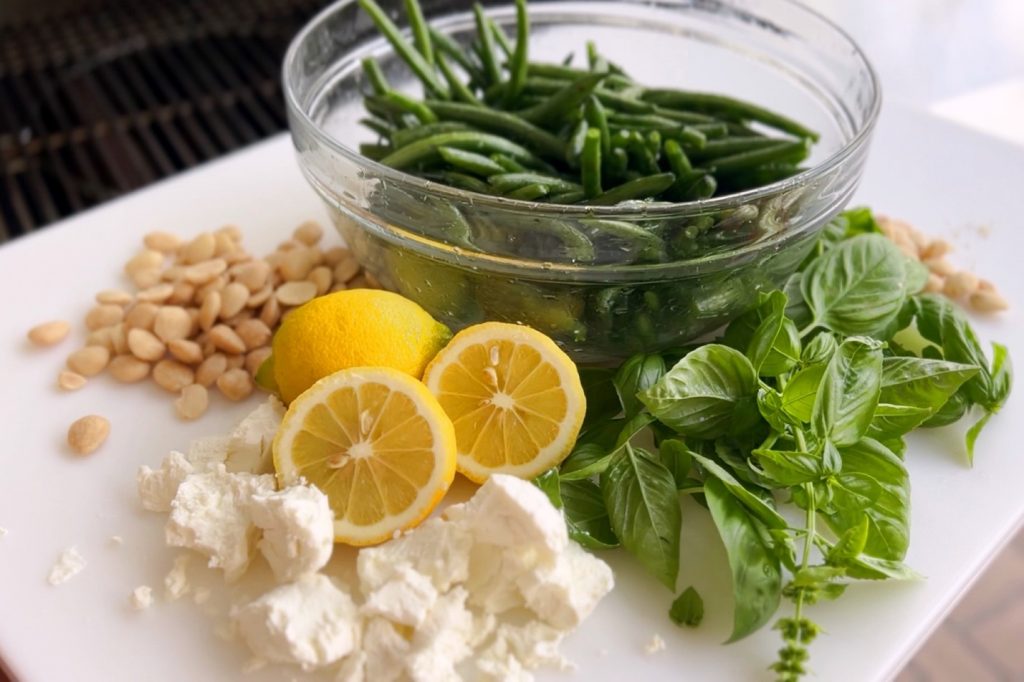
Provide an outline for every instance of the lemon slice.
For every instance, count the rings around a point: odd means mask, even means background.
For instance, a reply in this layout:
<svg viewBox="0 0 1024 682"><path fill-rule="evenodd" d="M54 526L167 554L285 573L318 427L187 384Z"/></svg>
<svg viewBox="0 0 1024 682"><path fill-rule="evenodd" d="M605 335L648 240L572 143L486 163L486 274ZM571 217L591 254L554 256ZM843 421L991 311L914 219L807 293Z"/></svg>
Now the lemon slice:
<svg viewBox="0 0 1024 682"><path fill-rule="evenodd" d="M458 450L458 470L473 481L483 482L493 473L504 473L526 478L531 478L560 463L572 449L584 417L586 404L578 372L573 362L549 337L529 327L503 323L491 322L472 326L458 333L427 367L423 380L454 423Z"/></svg>
<svg viewBox="0 0 1024 682"><path fill-rule="evenodd" d="M436 399L419 381L400 371L387 368L353 368L334 373L316 382L291 403L274 441L274 464L282 485L291 485L303 478L327 494L334 516L335 541L358 546L370 545L389 539L395 531L414 527L427 516L445 494L455 476L456 444L453 426Z"/></svg>

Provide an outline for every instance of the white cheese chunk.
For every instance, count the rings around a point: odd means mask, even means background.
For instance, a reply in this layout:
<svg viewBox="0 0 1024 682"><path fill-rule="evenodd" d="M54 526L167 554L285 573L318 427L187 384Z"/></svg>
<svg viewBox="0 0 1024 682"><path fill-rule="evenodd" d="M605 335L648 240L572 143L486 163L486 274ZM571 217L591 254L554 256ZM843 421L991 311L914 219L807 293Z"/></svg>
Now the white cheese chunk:
<svg viewBox="0 0 1024 682"><path fill-rule="evenodd" d="M7 528L0 526L0 538L1 538L7 535L9 531L8 530Z"/></svg>
<svg viewBox="0 0 1024 682"><path fill-rule="evenodd" d="M186 477L194 472L194 468L183 453L176 451L171 451L164 459L160 468L156 470L144 465L140 467L136 477L138 495L143 508L152 511L166 513L170 511L171 503L177 493L179 487Z"/></svg>
<svg viewBox="0 0 1024 682"><path fill-rule="evenodd" d="M478 656L478 668L481 662L492 664L483 667L499 667L508 663L510 657L516 659L524 668L532 669L544 666L554 667L559 670L570 670L575 667L561 655L558 649L567 632L537 621L527 621L521 624L503 623L497 627L492 643Z"/></svg>
<svg viewBox="0 0 1024 682"><path fill-rule="evenodd" d="M382 618L372 618L366 621L362 639L362 650L365 655L364 676L370 682L394 682L405 679L406 659L411 647L410 642L399 633L391 622Z"/></svg>
<svg viewBox="0 0 1024 682"><path fill-rule="evenodd" d="M367 658L366 653L362 650L357 650L345 657L339 666L338 672L335 678L335 682L368 682L365 673L365 669Z"/></svg>
<svg viewBox="0 0 1024 682"><path fill-rule="evenodd" d="M280 491L253 495L249 502L249 512L253 522L262 532L259 548L279 582L289 582L307 574L315 573L326 565L331 556L334 543L334 516L327 497L316 487L305 485L296 485Z"/></svg>
<svg viewBox="0 0 1024 682"><path fill-rule="evenodd" d="M540 566L519 576L517 584L527 606L545 622L556 627L568 630L573 629L589 616L598 603L614 587L614 578L608 565L572 542L552 565Z"/></svg>
<svg viewBox="0 0 1024 682"><path fill-rule="evenodd" d="M376 590L394 577L396 567L406 563L418 572L431 578L436 590L447 591L452 585L466 580L469 568L469 555L473 540L471 532L461 524L435 518L427 520L413 531L381 545L360 550L357 563L359 579L365 591Z"/></svg>
<svg viewBox="0 0 1024 682"><path fill-rule="evenodd" d="M152 588L146 585L142 585L135 588L130 595L130 602L134 609L139 610L144 610L150 607L154 601Z"/></svg>
<svg viewBox="0 0 1024 682"><path fill-rule="evenodd" d="M467 591L459 586L440 596L421 626L414 631L412 642L413 648L408 656L406 666L409 678L415 682L447 682L461 679L454 668L473 652L468 643L473 636L474 620L472 614L466 607Z"/></svg>
<svg viewBox="0 0 1024 682"><path fill-rule="evenodd" d="M77 550L77 548L72 546L62 552L57 561L51 569L48 578L48 582L54 586L60 585L68 581L82 571L88 565L83 556Z"/></svg>
<svg viewBox="0 0 1024 682"><path fill-rule="evenodd" d="M566 548L569 540L562 515L550 502L542 491L531 483L513 476L498 474L491 477L464 506L459 515L472 531L476 542L521 550L525 548L535 549L543 560L552 559Z"/></svg>
<svg viewBox="0 0 1024 682"><path fill-rule="evenodd" d="M506 550L491 545L477 544L471 550L469 575L465 585L470 595L469 600L472 605L492 614L500 614L513 609L525 607L526 603L518 584L521 577L532 569L537 564L537 553L531 548L527 547L520 551L510 549Z"/></svg>
<svg viewBox="0 0 1024 682"><path fill-rule="evenodd" d="M367 599L362 608L363 613L370 616L381 616L397 624L417 627L425 620L438 599L438 592L429 578L416 571L408 564L401 564L396 567L392 579L367 595Z"/></svg>
<svg viewBox="0 0 1024 682"><path fill-rule="evenodd" d="M269 396L267 400L242 420L231 433L225 462L228 472L268 473L273 471L272 452L271 446L285 412L284 406L275 396Z"/></svg>
<svg viewBox="0 0 1024 682"><path fill-rule="evenodd" d="M186 458L198 472L208 471L225 462L230 447L230 436L207 436L194 440L190 443Z"/></svg>
<svg viewBox="0 0 1024 682"><path fill-rule="evenodd" d="M188 575L188 566L191 560L191 556L185 553L181 553L175 558L172 568L164 578L164 585L166 598L172 601L179 599L191 591L191 584Z"/></svg>
<svg viewBox="0 0 1024 682"><path fill-rule="evenodd" d="M336 662L353 651L357 643L358 611L350 596L322 573L302 577L296 582L280 586L238 610L235 617L241 635L256 656L273 662L297 664L306 670L313 670Z"/></svg>
<svg viewBox="0 0 1024 682"><path fill-rule="evenodd" d="M272 492L276 483L272 475L232 474L225 471L222 463L209 472L190 475L182 482L171 505L170 516L165 529L167 545L192 549L208 557L210 567L223 569L226 580L233 581L241 576L249 564L252 546L258 533L249 516L249 502L254 494Z"/></svg>

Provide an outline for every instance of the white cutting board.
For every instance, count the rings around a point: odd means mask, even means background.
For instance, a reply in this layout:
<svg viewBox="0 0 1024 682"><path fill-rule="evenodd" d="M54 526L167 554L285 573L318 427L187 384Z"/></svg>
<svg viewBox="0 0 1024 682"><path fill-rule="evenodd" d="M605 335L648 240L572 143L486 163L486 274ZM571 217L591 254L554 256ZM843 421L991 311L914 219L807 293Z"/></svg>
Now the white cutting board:
<svg viewBox="0 0 1024 682"><path fill-rule="evenodd" d="M80 321L97 290L122 284L120 269L150 229L192 233L230 223L242 226L253 253L268 251L300 221L325 214L299 174L287 136L280 136L0 248L0 290L6 293L0 328L0 524L11 532L0 540L0 658L21 682L280 680L293 679L278 668L241 674L248 656L241 645L223 642L214 633L218 621L188 599L132 612L127 595L138 584L160 585L176 553L162 546L162 516L141 511L135 497L134 474L140 463L155 465L170 448L183 448L192 437L226 432L256 401L233 406L217 398L201 421L186 425L173 416L170 397L151 384L121 387L104 376L73 395L59 393L54 381L65 356L84 335L51 350L30 349L24 332L50 317ZM932 430L912 439L907 457L913 488L912 546L906 561L928 579L917 584L856 585L840 601L812 607L811 614L828 631L813 645L811 665L817 680L861 682L891 678L1024 519L1021 399L1022 386L983 434L975 469L965 467L960 429ZM1024 151L919 113L892 108L884 111L858 200L954 241L957 261L996 281L1011 300L1024 306L1021 255L1024 251ZM707 615L699 630L677 629L666 616L672 595L620 551L603 554L616 571L617 587L565 646L581 680L770 680L767 670L780 643L770 629L737 644L720 646L729 631L732 607L725 556L705 512L686 503L680 589L693 584L704 597ZM109 441L91 457L74 458L63 443L68 424L86 413L104 414L113 422ZM1019 307L997 318L976 321L982 337L1006 342L1019 367L1024 367L1024 328ZM58 588L47 585L46 576L62 549L75 544L90 564L82 574ZM651 655L643 649L656 632L667 642L665 651ZM354 553L342 550L332 568L344 575ZM217 585L216 576L202 568L195 579ZM563 673L541 673L541 680L572 679ZM119 548L108 541L115 533L125 540Z"/></svg>

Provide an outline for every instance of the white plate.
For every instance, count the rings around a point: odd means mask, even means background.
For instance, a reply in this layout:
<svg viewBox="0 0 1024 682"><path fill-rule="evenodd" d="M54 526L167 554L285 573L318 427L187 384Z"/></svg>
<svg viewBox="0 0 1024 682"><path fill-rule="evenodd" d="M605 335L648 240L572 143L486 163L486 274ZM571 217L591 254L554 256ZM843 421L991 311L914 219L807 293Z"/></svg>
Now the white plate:
<svg viewBox="0 0 1024 682"><path fill-rule="evenodd" d="M74 394L60 394L54 382L65 356L84 335L48 351L28 347L25 330L47 318L82 319L96 290L121 285L120 267L152 228L190 233L232 222L244 227L252 252L262 253L287 236L293 225L324 213L297 170L287 138L282 136L69 220L0 249L0 290L8 292L0 322L0 401L3 428L0 461L0 524L11 532L0 540L0 657L22 682L148 680L169 682L237 679L247 656L240 645L224 643L213 634L218 621L187 599L138 613L129 609L128 594L138 584L160 586L175 554L162 545L162 516L141 511L135 497L134 474L140 463L157 464L167 449L183 447L192 437L223 432L256 402L232 406L218 399L200 422L185 425L173 416L170 397L151 384L122 387L103 377ZM1021 401L1015 396L983 434L974 471L965 466L960 428L930 431L912 439L907 459L913 485L913 539L907 562L929 578L918 583L855 586L840 601L813 607L811 613L827 631L813 646L811 666L820 680L862 682L891 677L1015 529L1024 514ZM859 199L957 243L956 261L996 280L1010 299L1024 305L1020 258L1024 250L1021 221L1024 156L1021 150L918 113L889 108L884 113ZM578 680L765 680L779 642L771 629L724 648L732 607L724 553L704 512L689 503L684 510L684 548L680 588L693 584L705 598L707 617L699 630L679 630L666 617L671 594L620 552L607 553L619 585L564 648L579 665ZM68 423L87 413L105 414L114 425L108 442L93 456L76 459L63 444ZM1024 363L1020 308L994 319L976 321L982 336L1005 342L1019 363ZM45 578L61 551L74 544L89 562L85 571L61 587L50 587ZM656 632L668 643L665 651L648 656L643 648ZM269 668L246 676L247 680L291 679ZM344 574L352 553L342 551L335 568ZM541 680L569 679L559 673L544 673ZM201 568L196 580L217 582ZM124 537L123 547L108 542L114 534Z"/></svg>

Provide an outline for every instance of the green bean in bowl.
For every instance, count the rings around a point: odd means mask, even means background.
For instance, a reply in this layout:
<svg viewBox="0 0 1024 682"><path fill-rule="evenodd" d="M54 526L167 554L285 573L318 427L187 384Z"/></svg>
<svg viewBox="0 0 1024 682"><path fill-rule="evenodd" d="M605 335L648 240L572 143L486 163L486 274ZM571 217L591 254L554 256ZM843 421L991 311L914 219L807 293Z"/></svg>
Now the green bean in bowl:
<svg viewBox="0 0 1024 682"><path fill-rule="evenodd" d="M295 39L285 59L284 78L290 125L303 172L327 205L340 232L369 272L456 329L485 319L527 323L554 337L579 362L599 363L680 346L720 326L757 303L758 292L780 287L806 255L822 227L845 205L859 180L880 101L877 79L860 50L844 33L814 12L790 0L765 0L754 9L726 3L532 2L445 13L445 3L342 0L323 11Z"/></svg>

